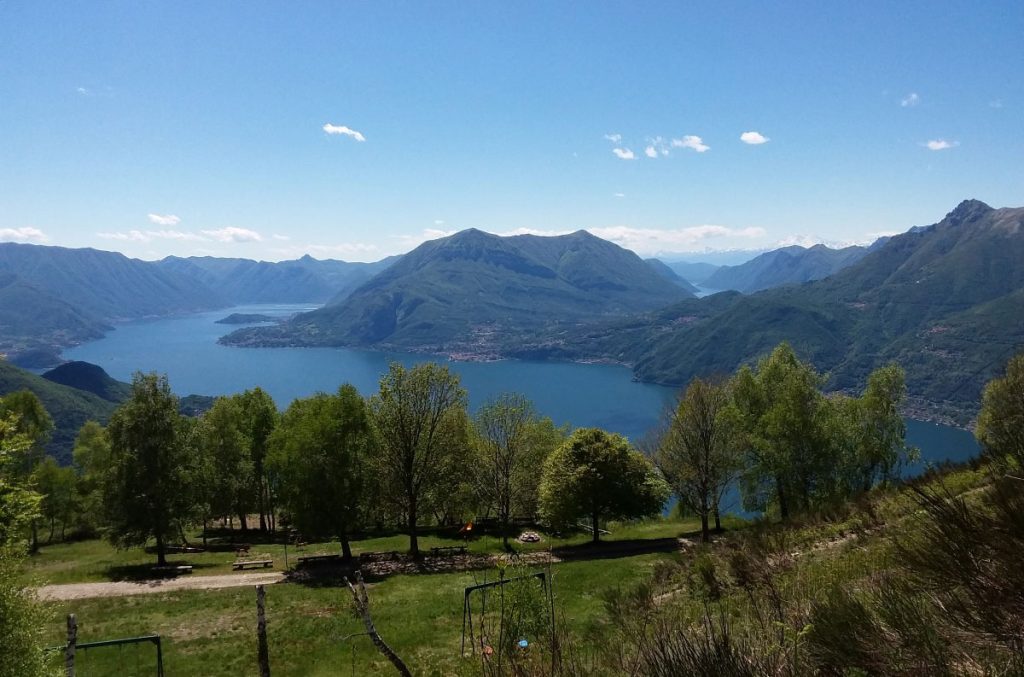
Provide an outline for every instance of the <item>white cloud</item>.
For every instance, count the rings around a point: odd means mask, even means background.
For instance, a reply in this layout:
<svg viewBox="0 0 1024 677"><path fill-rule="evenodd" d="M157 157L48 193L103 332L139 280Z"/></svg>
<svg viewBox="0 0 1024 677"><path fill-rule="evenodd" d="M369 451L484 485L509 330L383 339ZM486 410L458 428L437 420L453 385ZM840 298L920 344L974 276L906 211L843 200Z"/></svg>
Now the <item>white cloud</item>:
<svg viewBox="0 0 1024 677"><path fill-rule="evenodd" d="M48 241L49 238L42 231L34 227L26 226L17 228L0 228L0 241L27 243L39 243Z"/></svg>
<svg viewBox="0 0 1024 677"><path fill-rule="evenodd" d="M162 226L172 226L177 225L181 221L180 217L172 214L162 215L151 213L147 215L147 217L151 223Z"/></svg>
<svg viewBox="0 0 1024 677"><path fill-rule="evenodd" d="M989 102L988 106L995 109L999 109L1003 108L1003 101L1000 99L996 99Z"/></svg>
<svg viewBox="0 0 1024 677"><path fill-rule="evenodd" d="M930 150L937 151L948 149L959 146L959 141L950 141L942 139L938 139L936 140L930 140L923 144L922 145Z"/></svg>
<svg viewBox="0 0 1024 677"><path fill-rule="evenodd" d="M378 247L372 244L358 243L343 243L331 245L321 245L313 244L306 247L309 252L321 253L331 255L341 255L346 256L372 254L378 251Z"/></svg>
<svg viewBox="0 0 1024 677"><path fill-rule="evenodd" d="M215 230L202 230L202 234L220 242L234 243L253 242L258 242L263 240L262 236L255 231L238 227L231 226Z"/></svg>
<svg viewBox="0 0 1024 677"><path fill-rule="evenodd" d="M208 241L207 238L193 232L189 232L172 230L161 230L157 231L147 231L147 234L154 238L187 241Z"/></svg>
<svg viewBox="0 0 1024 677"><path fill-rule="evenodd" d="M345 135L350 137L359 142L363 142L366 140L363 134L344 125L335 125L331 123L327 123L322 126L323 131L329 135Z"/></svg>
<svg viewBox="0 0 1024 677"><path fill-rule="evenodd" d="M899 102L902 107L912 107L918 105L920 101L920 98L918 94L914 92L911 92Z"/></svg>
<svg viewBox="0 0 1024 677"><path fill-rule="evenodd" d="M437 226L445 225L445 221L441 219L435 219L433 223Z"/></svg>
<svg viewBox="0 0 1024 677"><path fill-rule="evenodd" d="M617 193L613 193L613 196L617 198L624 198L626 195L624 193L620 192L615 192Z"/></svg>
<svg viewBox="0 0 1024 677"><path fill-rule="evenodd" d="M621 134L605 134L603 138L615 144L619 144L621 142L622 138Z"/></svg>
<svg viewBox="0 0 1024 677"><path fill-rule="evenodd" d="M756 131L749 131L741 134L739 139L743 142L750 145L760 145L766 143L770 140L769 138Z"/></svg>
<svg viewBox="0 0 1024 677"><path fill-rule="evenodd" d="M734 228L718 225L702 225L675 229L660 229L638 228L627 226L615 226L588 228L587 230L594 235L613 242L642 255L652 255L669 252L691 251L700 243L705 243L709 240L753 240L765 237L766 231L761 227Z"/></svg>
<svg viewBox="0 0 1024 677"><path fill-rule="evenodd" d="M96 234L99 238L123 241L149 242L152 238L145 233L138 230L132 230L127 232L100 232Z"/></svg>
<svg viewBox="0 0 1024 677"><path fill-rule="evenodd" d="M454 230L444 230L436 228L427 228L417 234L409 235L402 235L394 236L393 239L396 243L396 249L388 253L404 253L414 248L427 241L449 236L458 231Z"/></svg>
<svg viewBox="0 0 1024 677"><path fill-rule="evenodd" d="M91 91L84 87L77 87L75 91L81 95L86 96L90 95Z"/></svg>
<svg viewBox="0 0 1024 677"><path fill-rule="evenodd" d="M632 160L636 157L633 151L627 148L620 148L616 147L611 151L619 158L625 160Z"/></svg>
<svg viewBox="0 0 1024 677"><path fill-rule="evenodd" d="M291 237L286 235L278 234L272 234L272 239L280 241L286 241L291 240Z"/></svg>
<svg viewBox="0 0 1024 677"><path fill-rule="evenodd" d="M686 135L681 138L671 140L671 146L674 148L688 148L700 153L706 152L710 147L704 143L700 136L692 135Z"/></svg>
<svg viewBox="0 0 1024 677"><path fill-rule="evenodd" d="M657 158L659 154L657 149L652 145L650 145L645 148L644 152L647 157L652 159Z"/></svg>
<svg viewBox="0 0 1024 677"><path fill-rule="evenodd" d="M185 241L205 242L210 240L202 235L192 232L162 229L163 230L150 230L146 231L132 230L125 232L105 232L97 233L97 237L121 241L147 242L157 239Z"/></svg>

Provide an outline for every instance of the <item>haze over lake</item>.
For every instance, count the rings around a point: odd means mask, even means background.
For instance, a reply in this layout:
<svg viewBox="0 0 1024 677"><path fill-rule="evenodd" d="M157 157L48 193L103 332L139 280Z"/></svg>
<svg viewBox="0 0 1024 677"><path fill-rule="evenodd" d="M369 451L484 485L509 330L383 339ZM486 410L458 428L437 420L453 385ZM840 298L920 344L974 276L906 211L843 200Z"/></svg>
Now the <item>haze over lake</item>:
<svg viewBox="0 0 1024 677"><path fill-rule="evenodd" d="M294 399L320 391L334 391L344 382L352 383L363 394L375 393L380 377L392 360L410 365L430 359L427 355L332 348L236 348L219 345L216 339L238 327L215 322L232 313L251 313L282 317L314 308L310 305L250 305L173 318L122 324L101 339L65 351L66 358L99 364L118 380L129 381L136 370L166 373L177 394L224 395L259 386L268 391L282 410ZM618 432L635 440L656 424L661 410L675 398L676 389L634 381L630 370L618 366L512 360L488 363L448 362L449 367L460 375L473 409L499 392L512 391L528 395L539 411L559 424L567 423L575 427L595 426ZM973 436L964 430L917 421L908 421L908 441L921 449L923 461L964 460L979 450Z"/></svg>

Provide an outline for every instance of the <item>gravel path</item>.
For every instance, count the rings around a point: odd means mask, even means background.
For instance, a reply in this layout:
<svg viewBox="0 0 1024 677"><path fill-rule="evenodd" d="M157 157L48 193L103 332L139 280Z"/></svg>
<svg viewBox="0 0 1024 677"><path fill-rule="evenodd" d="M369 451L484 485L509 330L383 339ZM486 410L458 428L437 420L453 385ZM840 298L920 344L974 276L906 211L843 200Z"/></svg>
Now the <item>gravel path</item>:
<svg viewBox="0 0 1024 677"><path fill-rule="evenodd" d="M134 582L104 582L49 585L37 589L39 599L47 601L69 600L102 597L116 597L132 595L171 592L180 590L209 589L274 584L284 580L284 574L280 572L263 572L257 573L204 576L185 575L175 578Z"/></svg>

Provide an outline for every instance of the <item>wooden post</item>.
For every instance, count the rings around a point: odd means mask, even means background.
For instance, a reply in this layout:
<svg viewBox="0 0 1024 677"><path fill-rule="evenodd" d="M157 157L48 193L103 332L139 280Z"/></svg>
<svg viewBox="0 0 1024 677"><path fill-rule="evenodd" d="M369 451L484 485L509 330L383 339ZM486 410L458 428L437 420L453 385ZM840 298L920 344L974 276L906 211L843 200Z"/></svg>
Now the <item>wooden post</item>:
<svg viewBox="0 0 1024 677"><path fill-rule="evenodd" d="M267 640L265 610L265 590L263 585L256 585L257 603L257 619L258 653L259 671L260 677L270 677L269 653Z"/></svg>
<svg viewBox="0 0 1024 677"><path fill-rule="evenodd" d="M67 617L67 641L65 653L65 668L67 677L75 677L75 659L77 639L77 623L75 614L69 614Z"/></svg>

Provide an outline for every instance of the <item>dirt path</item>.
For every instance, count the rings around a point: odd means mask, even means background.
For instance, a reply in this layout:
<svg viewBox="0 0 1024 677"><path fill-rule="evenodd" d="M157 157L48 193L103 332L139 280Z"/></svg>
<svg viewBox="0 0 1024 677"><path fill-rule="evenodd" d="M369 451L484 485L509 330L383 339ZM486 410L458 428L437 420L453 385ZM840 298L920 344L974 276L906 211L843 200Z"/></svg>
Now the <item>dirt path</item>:
<svg viewBox="0 0 1024 677"><path fill-rule="evenodd" d="M188 575L176 578L133 582L104 582L51 585L43 586L37 590L39 599L47 601L61 601L100 597L116 597L132 595L171 592L182 590L209 589L274 584L284 580L284 574L280 572L267 572L263 573L235 574L210 576L194 576Z"/></svg>

